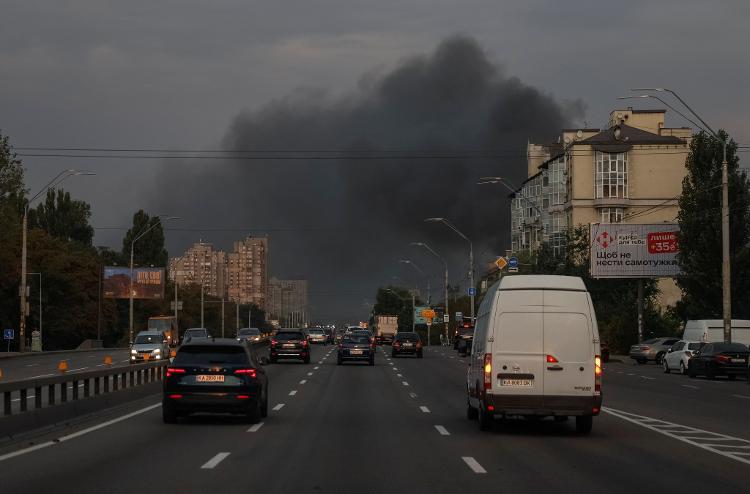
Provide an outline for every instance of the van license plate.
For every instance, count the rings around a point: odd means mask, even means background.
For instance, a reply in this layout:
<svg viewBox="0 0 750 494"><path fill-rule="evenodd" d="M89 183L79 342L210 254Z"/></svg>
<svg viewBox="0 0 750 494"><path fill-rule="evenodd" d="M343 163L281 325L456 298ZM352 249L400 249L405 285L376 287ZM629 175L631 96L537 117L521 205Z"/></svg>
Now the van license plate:
<svg viewBox="0 0 750 494"><path fill-rule="evenodd" d="M199 383L223 383L225 375L197 375L195 380Z"/></svg>
<svg viewBox="0 0 750 494"><path fill-rule="evenodd" d="M500 379L500 386L513 387L533 387L533 380L529 379Z"/></svg>

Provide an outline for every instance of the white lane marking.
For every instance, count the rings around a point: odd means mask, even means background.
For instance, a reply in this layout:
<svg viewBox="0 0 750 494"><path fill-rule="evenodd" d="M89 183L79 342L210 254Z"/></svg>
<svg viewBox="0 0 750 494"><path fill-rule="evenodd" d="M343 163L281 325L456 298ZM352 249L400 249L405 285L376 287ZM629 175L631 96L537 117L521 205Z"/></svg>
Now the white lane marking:
<svg viewBox="0 0 750 494"><path fill-rule="evenodd" d="M750 396L748 396L735 394L731 396L742 399L750 399Z"/></svg>
<svg viewBox="0 0 750 494"><path fill-rule="evenodd" d="M420 410L424 413L431 413L428 407L426 406L419 406Z"/></svg>
<svg viewBox="0 0 750 494"><path fill-rule="evenodd" d="M312 376L313 374L313 372L308 372L307 374L308 376Z"/></svg>
<svg viewBox="0 0 750 494"><path fill-rule="evenodd" d="M654 377L650 377L641 375L640 377L648 380L655 380L655 378Z"/></svg>
<svg viewBox="0 0 750 494"><path fill-rule="evenodd" d="M474 473L479 474L483 474L487 473L485 469L472 457L462 457L462 459L471 469Z"/></svg>
<svg viewBox="0 0 750 494"><path fill-rule="evenodd" d="M213 469L223 460L231 454L228 452L220 452L212 458L207 462L201 466L201 469Z"/></svg>
<svg viewBox="0 0 750 494"><path fill-rule="evenodd" d="M84 370L90 368L88 367L81 367L83 368L72 369L68 372L74 372Z"/></svg>
<svg viewBox="0 0 750 494"><path fill-rule="evenodd" d="M636 374L632 373L627 373L628 376L633 376Z"/></svg>
<svg viewBox="0 0 750 494"><path fill-rule="evenodd" d="M417 398L417 394L413 392L410 392L409 395L412 399L416 399Z"/></svg>
<svg viewBox="0 0 750 494"><path fill-rule="evenodd" d="M120 361L120 363L126 363L130 361L128 360L122 360L124 361Z"/></svg>
<svg viewBox="0 0 750 494"><path fill-rule="evenodd" d="M260 422L256 424L255 424L248 429L247 432L256 432L263 426L264 422Z"/></svg>
<svg viewBox="0 0 750 494"><path fill-rule="evenodd" d="M402 384L405 386L409 386L408 382L406 381L402 381Z"/></svg>
<svg viewBox="0 0 750 494"><path fill-rule="evenodd" d="M690 385L682 385L682 387L684 387L692 389L700 389L696 386Z"/></svg>
<svg viewBox="0 0 750 494"><path fill-rule="evenodd" d="M318 362L318 364L322 364L324 362L322 360Z"/></svg>
<svg viewBox="0 0 750 494"><path fill-rule="evenodd" d="M284 403L279 403L281 404L277 404L272 410L274 411L278 411L282 409L285 405Z"/></svg>
<svg viewBox="0 0 750 494"><path fill-rule="evenodd" d="M30 447L0 456L0 461L2 461L41 449L61 443L120 422L149 411L162 406L160 402L155 404L114 419L96 425L59 438L53 441L49 441Z"/></svg>
<svg viewBox="0 0 750 494"><path fill-rule="evenodd" d="M435 429L440 433L440 435L446 436L450 435L450 434L444 426L440 425L434 425Z"/></svg>
<svg viewBox="0 0 750 494"><path fill-rule="evenodd" d="M397 370L399 369L394 367L393 370L395 371L399 371Z"/></svg>
<svg viewBox="0 0 750 494"><path fill-rule="evenodd" d="M750 441L726 435L673 423L661 420L609 408L602 408L603 411L621 419L651 430L688 444L735 460L750 465L750 458L745 458L741 456L737 456L737 452L726 449L741 446L750 446ZM676 427L683 429L679 431L669 430ZM720 441L722 445L715 445Z"/></svg>
<svg viewBox="0 0 750 494"><path fill-rule="evenodd" d="M299 382L300 385L304 385L307 381L308 380L304 379Z"/></svg>
<svg viewBox="0 0 750 494"><path fill-rule="evenodd" d="M402 374L398 373L400 374L397 374L397 377L401 378L402 376L403 378Z"/></svg>
<svg viewBox="0 0 750 494"><path fill-rule="evenodd" d="M314 370L318 370L319 368L320 367L316 366L315 365Z"/></svg>
<svg viewBox="0 0 750 494"><path fill-rule="evenodd" d="M47 377L55 376L57 374L51 373L50 374L46 374L35 376L30 377L29 379L31 379Z"/></svg>
<svg viewBox="0 0 750 494"><path fill-rule="evenodd" d="M26 367L32 367L40 365L37 363L33 363L35 364L27 364Z"/></svg>
<svg viewBox="0 0 750 494"><path fill-rule="evenodd" d="M297 394L297 390L292 390L289 392L289 396L293 396Z"/></svg>

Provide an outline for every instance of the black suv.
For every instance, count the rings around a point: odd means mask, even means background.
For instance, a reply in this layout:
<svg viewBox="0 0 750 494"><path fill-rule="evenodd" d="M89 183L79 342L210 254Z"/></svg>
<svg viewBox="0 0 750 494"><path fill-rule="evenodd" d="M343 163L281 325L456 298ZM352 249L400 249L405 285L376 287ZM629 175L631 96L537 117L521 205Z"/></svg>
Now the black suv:
<svg viewBox="0 0 750 494"><path fill-rule="evenodd" d="M392 345L392 358L401 355L416 355L418 359L423 357L422 342L417 332L398 332L395 336Z"/></svg>
<svg viewBox="0 0 750 494"><path fill-rule="evenodd" d="M308 336L303 330L280 330L272 337L269 354L271 363L276 363L279 359L290 358L302 360L306 364L310 364L310 344Z"/></svg>
<svg viewBox="0 0 750 494"><path fill-rule="evenodd" d="M252 347L232 339L199 339L183 344L179 349L172 364L166 369L163 392L163 422L168 423L175 423L180 416L186 416L193 412L212 413L233 413L245 415L250 423L255 423L268 414L268 379L259 359Z"/></svg>

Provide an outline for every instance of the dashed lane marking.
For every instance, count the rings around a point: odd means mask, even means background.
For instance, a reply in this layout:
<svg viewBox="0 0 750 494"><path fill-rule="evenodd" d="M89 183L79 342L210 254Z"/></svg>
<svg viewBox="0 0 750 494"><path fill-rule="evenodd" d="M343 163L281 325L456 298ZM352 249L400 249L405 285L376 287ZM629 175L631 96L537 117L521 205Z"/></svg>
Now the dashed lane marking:
<svg viewBox="0 0 750 494"><path fill-rule="evenodd" d="M409 395L412 399L416 399L418 395L416 393L412 392L410 392Z"/></svg>
<svg viewBox="0 0 750 494"><path fill-rule="evenodd" d="M46 377L50 377L56 375L53 373L49 373L51 374L46 374L35 376L30 377L29 379L33 379Z"/></svg>
<svg viewBox="0 0 750 494"><path fill-rule="evenodd" d="M750 396L749 396L734 394L733 397L743 399L750 399Z"/></svg>
<svg viewBox="0 0 750 494"><path fill-rule="evenodd" d="M297 394L297 390L292 390L289 392L289 396L293 396Z"/></svg>
<svg viewBox="0 0 750 494"><path fill-rule="evenodd" d="M402 381L402 384L405 386L409 386L408 382L406 381Z"/></svg>
<svg viewBox="0 0 750 494"><path fill-rule="evenodd" d="M82 368L72 369L68 372L75 372L84 370L90 368L88 367L80 367Z"/></svg>
<svg viewBox="0 0 750 494"><path fill-rule="evenodd" d="M646 376L641 375L640 377L644 379L650 380L654 380L657 378Z"/></svg>
<svg viewBox="0 0 750 494"><path fill-rule="evenodd" d="M319 368L320 367L316 366L315 365L314 370L318 370Z"/></svg>
<svg viewBox="0 0 750 494"><path fill-rule="evenodd" d="M400 374L397 374L397 377L401 378L402 376L403 378L402 374L398 373Z"/></svg>
<svg viewBox="0 0 750 494"><path fill-rule="evenodd" d="M223 460L231 454L228 452L220 452L212 458L207 462L201 466L201 469L213 469Z"/></svg>
<svg viewBox="0 0 750 494"><path fill-rule="evenodd" d="M309 376L311 376L315 373L311 372L308 372L307 375Z"/></svg>
<svg viewBox="0 0 750 494"><path fill-rule="evenodd" d="M434 425L435 429L440 433L440 435L446 436L450 435L450 434L444 426L440 425Z"/></svg>
<svg viewBox="0 0 750 494"><path fill-rule="evenodd" d="M255 424L248 429L247 432L256 432L262 427L264 423L262 422Z"/></svg>
<svg viewBox="0 0 750 494"><path fill-rule="evenodd" d="M426 406L419 406L420 410L424 413L430 413L430 411L428 407Z"/></svg>
<svg viewBox="0 0 750 494"><path fill-rule="evenodd" d="M487 473L485 469L472 457L462 457L462 459L469 467L474 473L479 474L483 474Z"/></svg>
<svg viewBox="0 0 750 494"><path fill-rule="evenodd" d="M34 364L27 364L26 367L32 367L40 365L37 363L32 363Z"/></svg>
<svg viewBox="0 0 750 494"><path fill-rule="evenodd" d="M308 380L304 379L299 382L300 385L304 385L307 381Z"/></svg>
<svg viewBox="0 0 750 494"><path fill-rule="evenodd" d="M271 410L276 411L278 411L282 409L285 405L284 403L279 403Z"/></svg>
<svg viewBox="0 0 750 494"><path fill-rule="evenodd" d="M691 389L699 389L699 387L691 385L682 385L680 386L685 387Z"/></svg>
<svg viewBox="0 0 750 494"><path fill-rule="evenodd" d="M743 439L661 420L609 408L602 408L603 411L621 419L651 430L688 444L740 462L750 465L750 458L744 457L750 454L745 450L750 449L750 441Z"/></svg>

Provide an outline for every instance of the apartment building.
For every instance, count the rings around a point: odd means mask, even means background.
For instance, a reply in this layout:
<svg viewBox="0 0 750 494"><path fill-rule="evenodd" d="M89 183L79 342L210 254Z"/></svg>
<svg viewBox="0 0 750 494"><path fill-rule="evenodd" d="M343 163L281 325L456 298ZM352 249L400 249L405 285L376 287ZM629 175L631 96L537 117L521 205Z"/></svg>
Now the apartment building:
<svg viewBox="0 0 750 494"><path fill-rule="evenodd" d="M242 240L234 242L233 252L227 255L227 291L229 299L244 304L253 303L267 310L268 274L268 237L248 237Z"/></svg>
<svg viewBox="0 0 750 494"><path fill-rule="evenodd" d="M682 179L686 172L684 163L688 153L692 130L684 127L665 128L665 110L639 110L628 108L610 112L608 129L563 129L557 141L551 144L529 144L527 150L528 177L511 196L511 238L513 252L535 251L545 242L557 255L564 249L565 230L569 227L597 222L659 223L676 221Z"/></svg>
<svg viewBox="0 0 750 494"><path fill-rule="evenodd" d="M307 280L280 280L276 278L271 278L268 284L268 297L267 318L278 320L281 326L285 328L294 328L305 327L309 322L308 297L308 284Z"/></svg>
<svg viewBox="0 0 750 494"><path fill-rule="evenodd" d="M205 292L209 295L222 298L226 296L227 261L225 252L213 249L212 244L200 241L189 248L182 256L171 258L169 262L169 275L171 280L179 285L196 284L203 284Z"/></svg>

